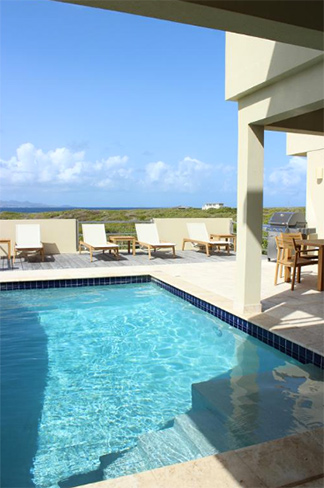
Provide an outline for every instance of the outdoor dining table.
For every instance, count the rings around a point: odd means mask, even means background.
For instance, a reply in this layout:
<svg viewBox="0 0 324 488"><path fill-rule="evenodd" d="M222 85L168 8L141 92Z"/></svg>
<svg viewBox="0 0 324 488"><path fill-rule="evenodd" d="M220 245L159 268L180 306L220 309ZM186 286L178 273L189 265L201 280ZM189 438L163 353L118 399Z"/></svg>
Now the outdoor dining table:
<svg viewBox="0 0 324 488"><path fill-rule="evenodd" d="M305 239L301 240L297 239L296 242L297 244L302 246L318 248L319 249L318 254L318 276L317 287L318 291L324 291L324 239Z"/></svg>

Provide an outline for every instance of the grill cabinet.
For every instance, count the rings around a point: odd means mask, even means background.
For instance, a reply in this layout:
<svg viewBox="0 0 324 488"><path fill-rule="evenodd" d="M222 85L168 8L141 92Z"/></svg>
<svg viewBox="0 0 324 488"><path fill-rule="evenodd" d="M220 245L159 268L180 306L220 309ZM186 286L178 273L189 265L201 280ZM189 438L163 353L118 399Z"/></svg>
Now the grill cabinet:
<svg viewBox="0 0 324 488"><path fill-rule="evenodd" d="M263 226L263 230L268 231L268 237L267 256L269 261L272 259L276 259L277 253L275 237L280 235L282 233L295 233L302 232L304 239L308 235L316 232L316 228L308 228L307 225L304 214L300 212L275 212L271 217L268 224Z"/></svg>

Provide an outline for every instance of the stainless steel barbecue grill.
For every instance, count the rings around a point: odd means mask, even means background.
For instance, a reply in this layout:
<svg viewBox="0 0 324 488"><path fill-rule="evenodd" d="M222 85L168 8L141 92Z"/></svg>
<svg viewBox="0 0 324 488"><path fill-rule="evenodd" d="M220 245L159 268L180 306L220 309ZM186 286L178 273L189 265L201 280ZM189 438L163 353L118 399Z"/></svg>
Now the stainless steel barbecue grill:
<svg viewBox="0 0 324 488"><path fill-rule="evenodd" d="M268 232L268 239L267 256L269 261L272 259L276 259L277 254L276 247L275 237L280 235L282 233L296 233L301 232L304 238L306 238L308 234L315 233L317 229L313 228L308 228L307 225L304 214L300 212L275 212L271 217L268 224L263 226L263 230Z"/></svg>

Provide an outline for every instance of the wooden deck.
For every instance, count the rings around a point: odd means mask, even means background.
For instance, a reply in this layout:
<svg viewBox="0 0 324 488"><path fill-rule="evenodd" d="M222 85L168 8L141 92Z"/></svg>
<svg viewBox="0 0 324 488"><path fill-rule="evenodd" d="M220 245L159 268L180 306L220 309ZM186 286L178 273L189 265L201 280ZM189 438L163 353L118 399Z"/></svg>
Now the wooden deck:
<svg viewBox="0 0 324 488"><path fill-rule="evenodd" d="M152 254L153 258L149 260L147 252L138 250L135 256L129 254L125 251L121 251L120 259L116 260L112 254L95 252L93 256L93 261L91 264L89 253L85 252L81 254L66 254L46 255L43 263L38 256L34 256L30 255L27 260L25 257L17 258L13 267L9 268L7 259L3 257L0 261L0 271L13 270L45 270L56 269L110 267L117 267L159 265L207 263L226 261L226 262L235 260L235 255L232 251L230 255L225 252L215 252L209 257L203 252L193 250L185 251L176 251L176 258L172 258L172 253L160 251Z"/></svg>

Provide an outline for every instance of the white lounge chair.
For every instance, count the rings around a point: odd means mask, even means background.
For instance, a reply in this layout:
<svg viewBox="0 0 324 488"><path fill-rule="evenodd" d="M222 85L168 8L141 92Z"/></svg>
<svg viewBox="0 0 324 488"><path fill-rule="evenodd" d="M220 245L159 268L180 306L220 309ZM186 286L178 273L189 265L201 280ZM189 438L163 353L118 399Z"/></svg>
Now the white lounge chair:
<svg viewBox="0 0 324 488"><path fill-rule="evenodd" d="M149 259L151 259L151 251L155 251L159 249L166 249L171 248L173 253L173 257L176 257L175 253L175 249L176 243L164 242L160 241L157 229L156 224L135 224L138 242L140 246L148 248Z"/></svg>
<svg viewBox="0 0 324 488"><path fill-rule="evenodd" d="M32 252L39 252L43 262L44 260L44 249L42 241L41 243L40 224L16 224L16 242L14 250L13 263L15 262L16 257L18 253L28 254Z"/></svg>
<svg viewBox="0 0 324 488"><path fill-rule="evenodd" d="M90 250L90 259L92 263L93 257L93 251L101 251L105 252L107 250L111 253L112 250L118 260L119 258L119 249L118 245L111 243L107 242L107 239L104 224L82 224L82 228L83 240L79 242L79 253L81 253L81 247L83 246Z"/></svg>
<svg viewBox="0 0 324 488"><path fill-rule="evenodd" d="M229 254L231 243L226 241L218 240L212 240L209 235L205 223L188 223L187 226L189 238L184 238L183 241L182 250L186 249L185 248L185 244L188 242L198 246L205 247L206 253L209 258L210 254L210 251L215 247L219 249L224 246L228 254Z"/></svg>

